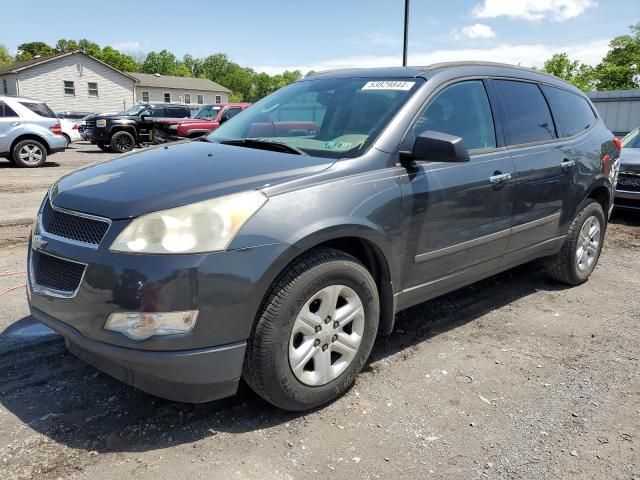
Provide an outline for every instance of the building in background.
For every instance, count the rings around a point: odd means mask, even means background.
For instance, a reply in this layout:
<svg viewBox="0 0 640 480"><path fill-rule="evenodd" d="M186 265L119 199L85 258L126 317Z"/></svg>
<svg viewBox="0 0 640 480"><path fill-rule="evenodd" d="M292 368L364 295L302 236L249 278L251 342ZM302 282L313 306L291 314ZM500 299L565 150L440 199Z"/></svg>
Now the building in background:
<svg viewBox="0 0 640 480"><path fill-rule="evenodd" d="M130 73L138 82L136 89L136 98L137 102L166 103L175 103L191 105L214 104L228 103L230 90L206 78L181 77L156 74Z"/></svg>
<svg viewBox="0 0 640 480"><path fill-rule="evenodd" d="M640 89L622 90L600 91L588 92L588 96L594 104L607 127L617 136L624 136L632 130L640 126Z"/></svg>
<svg viewBox="0 0 640 480"><path fill-rule="evenodd" d="M26 97L44 101L55 111L111 112L125 109L135 104L135 91L137 79L81 52L71 52L40 57L6 66L0 68L0 94Z"/></svg>
<svg viewBox="0 0 640 480"><path fill-rule="evenodd" d="M20 96L45 101L55 112L70 111L95 112L117 112L127 109L137 102L170 103L193 105L228 103L230 90L208 79L122 72L95 58L78 51L40 57L6 66L0 68L0 95Z"/></svg>

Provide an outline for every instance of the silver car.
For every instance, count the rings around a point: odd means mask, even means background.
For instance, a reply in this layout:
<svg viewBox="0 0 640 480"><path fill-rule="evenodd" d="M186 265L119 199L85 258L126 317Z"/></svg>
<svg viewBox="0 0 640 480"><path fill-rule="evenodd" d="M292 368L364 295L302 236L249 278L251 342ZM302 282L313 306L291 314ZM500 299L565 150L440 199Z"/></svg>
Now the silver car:
<svg viewBox="0 0 640 480"><path fill-rule="evenodd" d="M62 151L66 148L67 142L62 133L60 122L53 111L43 102L25 98L0 96L0 157L4 157L21 167L40 167L45 163L48 155Z"/></svg>
<svg viewBox="0 0 640 480"><path fill-rule="evenodd" d="M622 146L620 161L620 169L617 182L614 202L616 208L634 210L640 210L640 126L623 138L621 142Z"/></svg>

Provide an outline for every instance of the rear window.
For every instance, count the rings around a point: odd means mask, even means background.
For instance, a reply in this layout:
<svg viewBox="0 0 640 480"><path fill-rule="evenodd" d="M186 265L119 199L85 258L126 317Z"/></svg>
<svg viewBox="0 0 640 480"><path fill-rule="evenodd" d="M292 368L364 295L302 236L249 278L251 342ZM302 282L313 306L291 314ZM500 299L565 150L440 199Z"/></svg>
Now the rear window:
<svg viewBox="0 0 640 480"><path fill-rule="evenodd" d="M596 123L596 116L587 101L583 98L573 93L557 88L543 85L542 89L550 105L563 136L568 137L575 135L588 129Z"/></svg>
<svg viewBox="0 0 640 480"><path fill-rule="evenodd" d="M0 117L18 117L17 113L3 101L0 101Z"/></svg>
<svg viewBox="0 0 640 480"><path fill-rule="evenodd" d="M537 84L510 80L496 80L495 84L506 114L506 125L508 144L513 145L525 144L552 140L556 138L556 133L552 117L546 101L540 89Z"/></svg>
<svg viewBox="0 0 640 480"><path fill-rule="evenodd" d="M55 114L45 103L25 102L18 102L22 105L38 115L47 118L57 118Z"/></svg>

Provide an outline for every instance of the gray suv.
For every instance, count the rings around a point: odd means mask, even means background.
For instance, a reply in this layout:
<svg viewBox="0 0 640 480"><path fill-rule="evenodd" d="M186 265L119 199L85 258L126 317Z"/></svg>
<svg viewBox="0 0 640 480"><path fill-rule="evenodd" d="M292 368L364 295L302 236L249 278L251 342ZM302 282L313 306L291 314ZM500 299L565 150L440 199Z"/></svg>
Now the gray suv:
<svg viewBox="0 0 640 480"><path fill-rule="evenodd" d="M45 164L48 155L65 150L67 142L62 133L60 122L53 111L43 102L26 98L0 96L0 157L3 156L21 167L39 167Z"/></svg>
<svg viewBox="0 0 640 480"><path fill-rule="evenodd" d="M201 139L153 148L74 172L57 182L43 201L29 247L29 302L33 316L62 334L70 351L106 372L145 391L177 401L202 402L234 394L241 377L263 398L283 409L304 410L329 402L348 389L365 363L377 336L392 332L396 312L517 265L542 258L550 278L573 286L586 281L596 266L604 241L618 166L619 148L585 94L559 79L533 70L497 64L453 63L426 67L336 71L310 76L269 95Z"/></svg>

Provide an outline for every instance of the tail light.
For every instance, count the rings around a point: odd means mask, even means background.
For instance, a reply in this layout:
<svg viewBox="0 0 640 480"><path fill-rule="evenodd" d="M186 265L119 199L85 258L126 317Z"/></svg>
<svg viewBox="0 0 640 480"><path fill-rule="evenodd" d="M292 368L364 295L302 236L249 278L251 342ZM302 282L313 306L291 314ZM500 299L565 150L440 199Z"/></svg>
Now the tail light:
<svg viewBox="0 0 640 480"><path fill-rule="evenodd" d="M74 123L72 127L72 130L78 130L78 124L76 123Z"/></svg>
<svg viewBox="0 0 640 480"><path fill-rule="evenodd" d="M54 125L49 128L52 133L56 135L61 135L62 133L61 125L59 123L55 125Z"/></svg>
<svg viewBox="0 0 640 480"><path fill-rule="evenodd" d="M616 137L613 140L613 142L618 151L620 151L622 148L622 144L620 139Z"/></svg>

